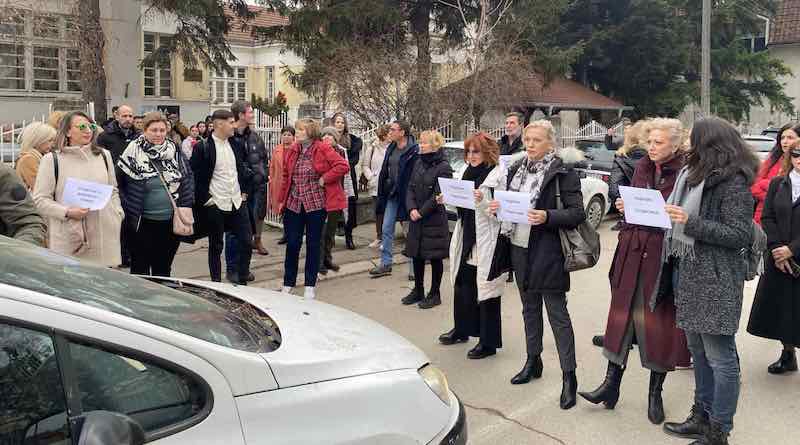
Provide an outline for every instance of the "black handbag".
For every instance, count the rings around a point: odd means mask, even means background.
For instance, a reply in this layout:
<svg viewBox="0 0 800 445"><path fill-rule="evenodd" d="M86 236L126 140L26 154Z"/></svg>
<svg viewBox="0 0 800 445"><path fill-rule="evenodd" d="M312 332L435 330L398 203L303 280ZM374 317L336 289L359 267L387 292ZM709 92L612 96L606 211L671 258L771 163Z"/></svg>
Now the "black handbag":
<svg viewBox="0 0 800 445"><path fill-rule="evenodd" d="M574 229L559 229L562 250L565 260L564 267L567 272L573 272L593 267L599 260L601 247L599 235L596 230L585 220ZM563 209L563 203L561 197L560 187L558 178L556 178L556 201L558 210Z"/></svg>
<svg viewBox="0 0 800 445"><path fill-rule="evenodd" d="M492 281L505 273L512 271L511 250L511 242L510 238L502 234L502 226L498 233L497 242L495 248L487 280ZM493 197L494 189L490 189Z"/></svg>

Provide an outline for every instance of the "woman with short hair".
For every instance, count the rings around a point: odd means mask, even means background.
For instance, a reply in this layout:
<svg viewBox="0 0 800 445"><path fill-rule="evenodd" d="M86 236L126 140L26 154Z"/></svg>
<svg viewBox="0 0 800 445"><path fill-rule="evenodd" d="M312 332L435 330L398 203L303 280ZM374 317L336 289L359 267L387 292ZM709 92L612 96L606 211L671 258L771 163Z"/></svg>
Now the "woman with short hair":
<svg viewBox="0 0 800 445"><path fill-rule="evenodd" d="M527 359L521 371L511 379L511 384L523 384L542 376L543 366L541 358L543 329L542 309L545 305L556 342L562 373L562 388L560 403L561 409L570 409L575 405L577 387L574 333L568 308L566 292L570 290L570 277L565 265L559 230L576 228L586 219L579 177L572 167L583 158L577 149L567 149L556 152L555 130L549 121L541 120L530 123L522 132L527 156L513 163L505 173L502 183L508 191L521 192L531 195L527 224L503 222L502 233L511 239L511 260L522 302L526 339ZM491 202L489 209L495 214L501 208L497 200ZM560 203L557 191L560 191Z"/></svg>
<svg viewBox="0 0 800 445"><path fill-rule="evenodd" d="M181 240L173 231L174 206L191 208L194 203L194 177L186 154L167 138L168 120L159 112L151 112L144 116L142 134L128 144L117 162L118 178L131 254L131 274L170 277L172 264Z"/></svg>
<svg viewBox="0 0 800 445"><path fill-rule="evenodd" d="M350 169L346 160L337 154L331 146L322 142L319 124L311 119L301 119L296 124L296 141L286 153L279 207L279 213L284 214L284 224L287 230L287 241L283 287L283 292L290 293L296 284L300 250L305 232L307 250L304 269L305 279L304 297L311 299L315 298L315 288L319 270L321 239L327 210L341 209L347 205L341 180Z"/></svg>
<svg viewBox="0 0 800 445"><path fill-rule="evenodd" d="M38 171L33 193L39 212L48 219L48 246L56 252L77 257L88 262L102 266L113 267L121 263L120 240L120 229L124 213L120 202L114 168L109 152L96 144L98 127L85 112L74 111L64 115L57 133L55 149L43 157ZM101 210L92 210L65 203L64 193L68 179L75 179L111 187L111 198Z"/></svg>
<svg viewBox="0 0 800 445"><path fill-rule="evenodd" d="M468 341L470 337L479 337L479 343L466 354L471 359L481 359L495 354L497 349L502 347L500 300L505 284L505 276L489 278L492 261L497 243L501 223L487 212L489 203L493 198L493 191L500 186L503 175L502 168L498 166L500 147L488 134L481 132L466 139L464 143L464 159L467 165L465 169L457 174L458 179L474 182L475 209L457 208L458 217L450 243L450 277L454 287L453 315L454 328L439 337L440 344L449 345Z"/></svg>
<svg viewBox="0 0 800 445"><path fill-rule="evenodd" d="M20 140L21 150L18 158L15 163L15 170L25 184L29 191L34 189L36 179L40 163L43 157L52 150L56 136L56 130L49 125L41 122L33 122L25 127L22 132Z"/></svg>
<svg viewBox="0 0 800 445"><path fill-rule="evenodd" d="M733 126L720 118L705 118L695 123L691 133L691 148L688 153L685 167L679 173L672 193L667 201L666 210L672 221L672 227L665 235L665 257L672 269L671 278L675 285L676 326L685 331L694 366L695 382L694 406L688 419L682 423L667 423L663 426L667 433L681 437L698 439L693 445L727 445L739 396L740 384L740 368L735 337L741 317L746 264L740 252L751 249L754 239L753 202L750 187L758 171L758 159ZM659 301L653 301L650 306L658 307Z"/></svg>

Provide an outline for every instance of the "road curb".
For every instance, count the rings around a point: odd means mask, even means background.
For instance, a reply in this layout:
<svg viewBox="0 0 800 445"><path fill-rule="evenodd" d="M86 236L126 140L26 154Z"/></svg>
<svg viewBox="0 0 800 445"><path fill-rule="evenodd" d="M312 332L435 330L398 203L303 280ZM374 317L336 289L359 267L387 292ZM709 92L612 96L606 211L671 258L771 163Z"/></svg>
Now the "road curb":
<svg viewBox="0 0 800 445"><path fill-rule="evenodd" d="M339 279L367 272L377 264L372 260L363 260L356 262L341 264L339 272L334 272L329 270L327 275L320 275L318 278L318 283ZM281 290L283 283L282 278L279 278L260 281L256 280L248 285L267 289L276 290ZM393 255L393 265L395 266L408 263L410 259L405 256L400 254ZM298 275L302 275L299 271ZM298 285L297 287L304 287Z"/></svg>

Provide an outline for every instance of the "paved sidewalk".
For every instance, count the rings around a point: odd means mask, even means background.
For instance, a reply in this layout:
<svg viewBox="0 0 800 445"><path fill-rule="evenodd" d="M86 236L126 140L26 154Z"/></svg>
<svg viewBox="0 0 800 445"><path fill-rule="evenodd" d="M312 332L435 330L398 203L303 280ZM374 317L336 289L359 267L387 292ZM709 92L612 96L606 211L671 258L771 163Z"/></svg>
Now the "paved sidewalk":
<svg viewBox="0 0 800 445"><path fill-rule="evenodd" d="M320 282L366 272L379 262L380 250L367 247L375 238L375 226L372 222L357 226L354 232L354 238L357 248L351 251L346 249L344 237L337 237L333 255L334 262L342 267L338 273L331 271L325 276L320 276ZM262 236L262 242L269 252L268 256L261 256L254 251L251 262L251 269L257 280L250 285L272 289L281 288L284 269L285 245L278 245L277 242L281 235L280 229L267 226ZM173 277L210 280L207 262L208 239L206 238L194 244L182 244L173 264ZM394 262L398 265L408 261L401 253L404 244L402 234L398 225L397 235L394 250ZM298 277L298 285L302 285L303 270L305 255L305 245L301 250ZM225 269L224 252L222 256L223 272ZM394 273L407 271L402 267Z"/></svg>

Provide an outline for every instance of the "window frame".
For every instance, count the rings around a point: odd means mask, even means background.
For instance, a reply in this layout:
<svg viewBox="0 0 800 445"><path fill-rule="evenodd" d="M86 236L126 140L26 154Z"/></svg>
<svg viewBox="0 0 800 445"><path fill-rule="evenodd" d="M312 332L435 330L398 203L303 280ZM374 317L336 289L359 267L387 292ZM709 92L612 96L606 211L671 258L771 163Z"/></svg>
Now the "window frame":
<svg viewBox="0 0 800 445"><path fill-rule="evenodd" d="M175 97L175 87L176 83L174 77L174 62L171 56L167 60L153 62L152 66L143 65L141 70L142 74L142 95L146 98L163 98L170 99ZM157 50L162 44L162 39L172 39L173 35L146 31L142 33L142 50L141 55L143 59L153 51ZM152 51L146 51L145 39L149 36L153 36ZM168 91L169 95L162 95L162 82L169 79ZM146 80L151 77L153 81L152 87L147 87ZM149 88L153 88L153 94L146 94ZM152 76L147 76L147 70L152 70ZM163 61L167 63L162 65Z"/></svg>
<svg viewBox="0 0 800 445"><path fill-rule="evenodd" d="M247 74L248 66L232 66L233 74L229 76L227 72L222 72L212 71L210 79L211 90L210 95L212 105L218 107L231 106L235 100L248 100L248 78ZM244 89L243 96L239 96L240 86ZM240 72L244 75L239 77Z"/></svg>
<svg viewBox="0 0 800 445"><path fill-rule="evenodd" d="M266 81L267 83L266 87L267 101L271 103L274 101L277 96L276 85L276 71L275 66L265 66L266 74Z"/></svg>

